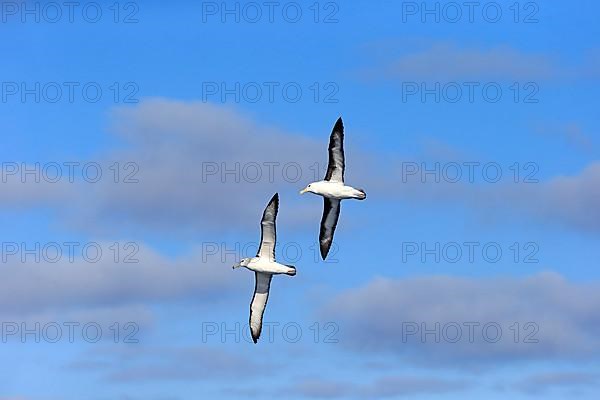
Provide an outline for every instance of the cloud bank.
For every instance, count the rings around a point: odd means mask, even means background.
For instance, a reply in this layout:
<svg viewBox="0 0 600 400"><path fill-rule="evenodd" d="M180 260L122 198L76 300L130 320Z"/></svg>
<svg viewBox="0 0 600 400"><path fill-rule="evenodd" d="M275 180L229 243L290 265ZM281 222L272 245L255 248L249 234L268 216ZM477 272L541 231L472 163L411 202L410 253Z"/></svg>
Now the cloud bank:
<svg viewBox="0 0 600 400"><path fill-rule="evenodd" d="M600 285L596 282L587 284L573 283L554 273L543 273L525 278L465 278L442 276L411 278L401 280L378 278L362 287L345 291L326 304L321 312L327 318L337 318L342 335L340 343L358 352L392 353L415 364L431 367L485 367L529 360L566 360L571 361L592 360L600 355L600 317L597 312L600 306Z"/></svg>

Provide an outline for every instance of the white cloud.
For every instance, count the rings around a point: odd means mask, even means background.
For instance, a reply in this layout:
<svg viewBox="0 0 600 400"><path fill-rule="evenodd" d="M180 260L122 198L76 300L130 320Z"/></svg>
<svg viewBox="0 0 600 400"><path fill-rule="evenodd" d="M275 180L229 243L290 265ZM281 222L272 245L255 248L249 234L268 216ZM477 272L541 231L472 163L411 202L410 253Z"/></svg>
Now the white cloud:
<svg viewBox="0 0 600 400"><path fill-rule="evenodd" d="M537 395L544 394L549 391L560 390L584 390L597 389L600 385L600 375L586 372L554 372L552 373L543 373L527 376L513 385L513 388L524 393L532 395Z"/></svg>
<svg viewBox="0 0 600 400"><path fill-rule="evenodd" d="M463 391L469 386L464 382L433 378L426 378L410 376L386 376L367 383L345 382L319 378L313 379L306 379L290 385L277 391L277 395L292 396L299 396L309 398L365 398L374 399L421 395L426 394L444 394Z"/></svg>
<svg viewBox="0 0 600 400"><path fill-rule="evenodd" d="M386 69L388 76L400 78L405 81L409 79L447 81L473 81L485 79L490 80L531 80L548 79L559 73L552 60L546 55L523 52L507 46L500 46L486 49L468 48L462 48L454 44L442 43L434 43L430 48L404 55L389 65Z"/></svg>
<svg viewBox="0 0 600 400"><path fill-rule="evenodd" d="M198 102L187 102L162 99L147 99L134 106L116 108L111 115L111 129L121 141L120 145L95 157L93 161L99 163L104 171L103 179L96 183L83 182L35 183L29 179L25 184L11 176L10 186L4 183L0 203L8 207L48 207L59 214L62 221L77 229L96 234L113 232L117 229L131 229L193 233L232 230L243 221L258 222L264 205L277 190L288 195L281 200L285 204L294 203L294 213L282 212L280 216L290 224L303 224L307 215L315 208L298 196L298 191L308 183L323 176L326 168L328 135L335 119L324 121L322 140L316 140L262 123L227 106ZM108 169L117 162L121 165L119 183L114 182L114 170ZM122 183L126 176L139 182Z"/></svg>
<svg viewBox="0 0 600 400"><path fill-rule="evenodd" d="M466 46L446 41L412 41L402 40L398 42L391 41L371 48L377 50L375 57L381 59L380 65L363 71L363 76L373 79L385 78L389 80L437 82L471 82L475 81L498 82L541 82L568 82L584 79L598 79L598 50L588 52L581 62L577 63L558 58L551 54L518 49L508 45L499 45L486 47L474 45Z"/></svg>
<svg viewBox="0 0 600 400"><path fill-rule="evenodd" d="M198 252L172 259L160 255L142 244L136 257L139 262L134 263L114 262L112 256L104 257L98 262L90 262L81 257L76 258L71 262L63 261L58 263L40 262L11 262L2 266L2 279L0 279L0 314L5 315L13 315L41 314L58 310L77 310L92 308L112 307L193 298L198 300L221 299L224 294L236 287L236 280L231 279L231 269L225 264L203 262L202 255ZM107 244L101 248L107 249L111 244Z"/></svg>
<svg viewBox="0 0 600 400"><path fill-rule="evenodd" d="M457 204L468 207L472 210L480 212L482 216L489 216L489 211L493 210L495 215L515 215L547 225L558 225L586 232L600 233L600 208L596 205L600 204L600 162L596 162L590 164L578 174L567 176L556 176L546 180L540 180L536 183L516 183L506 180L495 183L470 183L465 179L455 183L447 181L442 178L436 183L430 176L424 184L417 178L412 177L405 183L401 183L401 172L398 168L397 186L400 199L419 204L427 203L448 205ZM432 163L425 164L430 168ZM486 163L480 161L480 166ZM512 172L508 171L504 175Z"/></svg>
<svg viewBox="0 0 600 400"><path fill-rule="evenodd" d="M572 283L553 273L543 273L526 278L461 278L442 276L411 278L400 280L379 278L360 288L348 290L332 299L322 310L324 317L336 320L340 325L340 343L358 351L394 353L416 364L449 367L476 367L498 365L519 360L590 360L600 356L600 318L596 311L600 306L600 286L597 282L588 284ZM483 332L487 323L488 327L487 335ZM473 325L472 335L468 324ZM426 334L425 329L436 333ZM496 326L501 329L499 337Z"/></svg>

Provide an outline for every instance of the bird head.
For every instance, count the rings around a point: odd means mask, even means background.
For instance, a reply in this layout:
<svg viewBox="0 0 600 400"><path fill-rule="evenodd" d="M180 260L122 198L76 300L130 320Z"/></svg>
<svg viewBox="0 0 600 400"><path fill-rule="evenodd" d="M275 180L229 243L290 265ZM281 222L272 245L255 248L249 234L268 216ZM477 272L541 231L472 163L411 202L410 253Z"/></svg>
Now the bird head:
<svg viewBox="0 0 600 400"><path fill-rule="evenodd" d="M244 258L241 260L232 267L232 269L234 269L242 267L247 267L250 261L250 259L248 258Z"/></svg>
<svg viewBox="0 0 600 400"><path fill-rule="evenodd" d="M312 192L314 193L312 186L312 184L309 184L307 187L300 191L300 194L303 194L308 192Z"/></svg>

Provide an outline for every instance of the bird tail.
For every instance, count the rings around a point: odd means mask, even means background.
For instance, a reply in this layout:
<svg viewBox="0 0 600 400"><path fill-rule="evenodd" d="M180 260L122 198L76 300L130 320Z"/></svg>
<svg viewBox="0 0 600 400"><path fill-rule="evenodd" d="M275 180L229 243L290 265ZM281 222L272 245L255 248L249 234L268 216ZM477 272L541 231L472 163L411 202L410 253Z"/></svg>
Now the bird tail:
<svg viewBox="0 0 600 400"><path fill-rule="evenodd" d="M286 272L286 275L293 276L297 275L296 274L296 269L295 267L290 265L285 265L291 269L290 271Z"/></svg>

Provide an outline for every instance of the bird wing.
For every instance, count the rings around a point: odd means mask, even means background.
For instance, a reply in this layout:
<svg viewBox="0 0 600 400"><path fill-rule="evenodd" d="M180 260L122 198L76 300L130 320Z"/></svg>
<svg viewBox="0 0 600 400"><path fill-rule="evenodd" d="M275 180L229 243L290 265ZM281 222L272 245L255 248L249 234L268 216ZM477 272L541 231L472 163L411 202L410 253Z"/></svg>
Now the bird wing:
<svg viewBox="0 0 600 400"><path fill-rule="evenodd" d="M331 199L324 196L324 208L321 222L319 239L321 256L325 260L331 246L333 239L335 229L337 225L341 207L341 201L336 199Z"/></svg>
<svg viewBox="0 0 600 400"><path fill-rule="evenodd" d="M265 257L271 261L275 261L276 230L276 220L279 203L279 196L276 192L264 210L261 222L261 240L259 249L257 253L257 257Z"/></svg>
<svg viewBox="0 0 600 400"><path fill-rule="evenodd" d="M344 128L341 116L336 123L331 134L328 151L329 156L328 167L325 178L326 181L344 182L344 174L345 164L343 144L344 134Z"/></svg>
<svg viewBox="0 0 600 400"><path fill-rule="evenodd" d="M255 272L255 288L253 297L250 306L250 313L249 322L252 339L256 344L260 336L262 328L263 315L265 310L268 299L272 275L258 272Z"/></svg>

